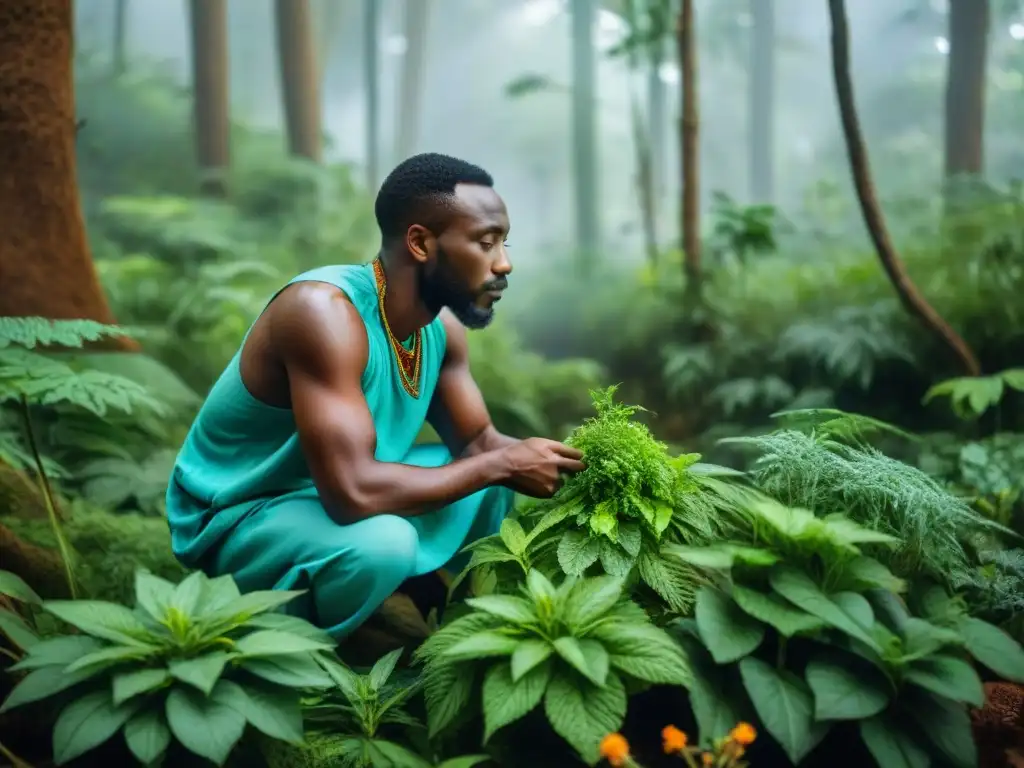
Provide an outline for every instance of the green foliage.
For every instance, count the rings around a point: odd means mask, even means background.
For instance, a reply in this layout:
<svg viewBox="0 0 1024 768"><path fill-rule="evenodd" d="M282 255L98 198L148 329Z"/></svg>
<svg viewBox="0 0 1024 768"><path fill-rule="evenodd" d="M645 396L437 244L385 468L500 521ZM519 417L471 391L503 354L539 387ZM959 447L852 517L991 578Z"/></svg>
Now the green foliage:
<svg viewBox="0 0 1024 768"><path fill-rule="evenodd" d="M644 612L623 594L623 581L610 575L581 580L568 577L556 588L541 572L531 569L518 594L493 595L466 600L471 612L444 626L417 651L417 658L424 663L424 684L429 730L432 735L457 725L479 684L484 718L485 739L521 719L542 703L549 725L591 765L597 763L600 738L618 729L626 713L627 689L637 683L686 685L690 679L688 660L664 631L650 624Z"/></svg>
<svg viewBox="0 0 1024 768"><path fill-rule="evenodd" d="M10 670L27 673L11 692L0 711L55 698L62 705L53 730L54 761L60 766L95 748L122 732L130 752L145 766L159 761L174 738L191 752L222 766L249 724L272 738L297 744L304 739L299 693L305 688L323 688L332 684L320 659L335 646L329 637L302 620L272 612L301 593L284 591L252 592L242 596L231 577L208 579L199 571L176 585L140 570L136 576L134 610L106 601L43 601L42 609L79 632L49 636L29 645L26 656Z"/></svg>
<svg viewBox="0 0 1024 768"><path fill-rule="evenodd" d="M1024 680L1024 650L1000 629L968 615L938 587L928 591L923 601L929 609L913 616L896 596L905 586L883 563L862 553L863 545L893 546L897 539L861 526L840 514L817 519L810 511L786 507L770 500L753 500L745 507L753 526L753 537L706 547L672 547L672 554L707 572L714 581L699 591L694 619L678 623L679 635L695 663L691 702L702 738L705 742L752 709L763 726L796 765L840 723L856 721L863 741L879 765L926 765L931 758L964 767L975 765L976 757L967 706L979 707L985 701L980 678L970 662L972 658L1012 680Z"/></svg>
<svg viewBox="0 0 1024 768"><path fill-rule="evenodd" d="M16 611L0 605L0 633L13 643L14 647L21 650L25 650L38 642L39 638L37 631ZM15 574L4 570L0 570L0 596L11 598L17 603L25 604L29 606L37 606L42 603L42 599L25 581Z"/></svg>
<svg viewBox="0 0 1024 768"><path fill-rule="evenodd" d="M946 380L931 387L924 396L925 404L938 397L948 397L955 412L960 418L967 419L977 418L991 408L998 405L1003 397L1006 387L1024 393L1024 367L1006 370L992 376L962 377Z"/></svg>

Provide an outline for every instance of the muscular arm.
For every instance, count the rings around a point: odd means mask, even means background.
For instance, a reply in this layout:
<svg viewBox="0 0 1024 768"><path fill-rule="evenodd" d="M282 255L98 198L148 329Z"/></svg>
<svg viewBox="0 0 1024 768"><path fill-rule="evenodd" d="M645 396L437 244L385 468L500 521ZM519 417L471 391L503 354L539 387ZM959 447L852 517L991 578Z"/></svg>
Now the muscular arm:
<svg viewBox="0 0 1024 768"><path fill-rule="evenodd" d="M468 458L505 447L519 441L497 431L493 425L482 395L470 372L466 329L446 310L441 317L445 327L447 338L446 354L436 391L428 415L428 420L454 457Z"/></svg>
<svg viewBox="0 0 1024 768"><path fill-rule="evenodd" d="M324 507L333 518L344 523L379 514L413 515L451 502L487 486L507 481L512 473L501 452L481 452L438 468L424 468L375 460L376 430L361 388L361 377L369 353L364 324L354 307L335 287L314 283L295 286L275 301L271 341L287 372L292 407L300 441Z"/></svg>

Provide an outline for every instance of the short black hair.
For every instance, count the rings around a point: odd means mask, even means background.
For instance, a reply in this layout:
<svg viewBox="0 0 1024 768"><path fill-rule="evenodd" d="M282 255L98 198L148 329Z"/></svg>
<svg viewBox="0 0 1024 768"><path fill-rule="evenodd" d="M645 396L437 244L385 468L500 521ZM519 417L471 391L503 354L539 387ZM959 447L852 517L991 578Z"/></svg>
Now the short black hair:
<svg viewBox="0 0 1024 768"><path fill-rule="evenodd" d="M477 166L457 158L437 153L426 153L413 156L400 163L385 179L375 200L375 215L384 243L403 237L409 226L419 223L425 226L443 227L444 221L416 221L419 216L430 215L425 209L425 205L447 202L455 193L456 185L462 183L493 187L493 179L489 173Z"/></svg>

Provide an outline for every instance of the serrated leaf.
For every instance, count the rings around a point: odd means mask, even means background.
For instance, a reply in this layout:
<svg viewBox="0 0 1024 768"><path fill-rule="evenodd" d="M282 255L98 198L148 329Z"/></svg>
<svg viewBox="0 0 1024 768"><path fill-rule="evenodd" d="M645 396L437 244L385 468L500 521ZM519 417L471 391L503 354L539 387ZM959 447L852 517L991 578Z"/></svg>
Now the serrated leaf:
<svg viewBox="0 0 1024 768"><path fill-rule="evenodd" d="M516 683L526 674L548 659L555 650L550 643L544 640L532 638L520 641L511 657L510 673L512 682Z"/></svg>
<svg viewBox="0 0 1024 768"><path fill-rule="evenodd" d="M403 649L399 648L387 654L379 659L372 667L369 674L369 681L371 686L374 691L381 691L393 672L398 661L403 653Z"/></svg>
<svg viewBox="0 0 1024 768"><path fill-rule="evenodd" d="M620 546L608 539L602 539L600 543L599 560L602 568L606 574L615 577L627 577L635 564L635 559L629 556Z"/></svg>
<svg viewBox="0 0 1024 768"><path fill-rule="evenodd" d="M495 732L523 717L540 703L551 676L551 664L542 663L534 667L517 681L513 681L509 665L500 663L490 668L485 675L482 690L485 727L484 743L488 742Z"/></svg>
<svg viewBox="0 0 1024 768"><path fill-rule="evenodd" d="M728 595L713 587L705 586L698 591L695 616L700 637L716 662L722 664L734 662L752 653L763 641L765 634L764 625L744 612L739 607Z"/></svg>
<svg viewBox="0 0 1024 768"><path fill-rule="evenodd" d="M424 681L424 692L427 708L428 734L432 739L456 720L470 699L474 680L474 673L471 666L456 664L446 664L442 666L428 667L427 675Z"/></svg>
<svg viewBox="0 0 1024 768"><path fill-rule="evenodd" d="M768 733L778 742L793 764L799 764L821 740L828 731L828 723L814 723L814 700L805 682L787 672L778 671L759 659L747 657L740 662L740 671L744 685L758 715Z"/></svg>
<svg viewBox="0 0 1024 768"><path fill-rule="evenodd" d="M764 593L734 584L732 588L732 596L738 606L745 612L754 618L770 625L785 637L791 637L797 634L811 632L826 626L822 620L788 603L771 593Z"/></svg>
<svg viewBox="0 0 1024 768"><path fill-rule="evenodd" d="M150 708L137 713L124 725L124 734L126 743L129 749L142 765L148 766L156 764L166 751L170 743L171 735L162 711Z"/></svg>
<svg viewBox="0 0 1024 768"><path fill-rule="evenodd" d="M499 534L502 541L514 555L520 556L524 554L528 543L526 535L520 523L516 520L507 518L502 521Z"/></svg>
<svg viewBox="0 0 1024 768"><path fill-rule="evenodd" d="M582 576L588 568L597 561L600 553L599 539L590 537L579 531L569 531L564 534L558 544L557 553L558 562L564 573L571 576Z"/></svg>
<svg viewBox="0 0 1024 768"><path fill-rule="evenodd" d="M677 613L688 613L692 607L698 581L696 572L682 561L674 561L655 552L642 551L637 563L639 573L642 580Z"/></svg>
<svg viewBox="0 0 1024 768"><path fill-rule="evenodd" d="M863 720L878 714L884 710L890 701L886 681L873 670L834 663L829 658L815 658L808 664L805 674L807 683L814 697L814 717L818 720Z"/></svg>
<svg viewBox="0 0 1024 768"><path fill-rule="evenodd" d="M523 598L504 595L491 595L466 599L466 604L476 610L480 610L518 625L526 625L537 622L538 617L531 603Z"/></svg>
<svg viewBox="0 0 1024 768"><path fill-rule="evenodd" d="M578 672L598 686L603 686L607 677L609 666L609 659L608 654L604 647L598 642L581 640L570 636L563 636L555 640L553 645L558 655Z"/></svg>
<svg viewBox="0 0 1024 768"><path fill-rule="evenodd" d="M54 725L53 734L53 754L56 765L62 765L103 744L121 729L138 708L132 703L116 706L112 702L109 691L103 690L87 694L71 702L62 709Z"/></svg>
<svg viewBox="0 0 1024 768"><path fill-rule="evenodd" d="M620 523L618 534L618 543L633 559L639 556L642 545L642 532L639 524L632 522Z"/></svg>
<svg viewBox="0 0 1024 768"><path fill-rule="evenodd" d="M590 636L601 641L609 653L611 666L632 677L653 684L688 686L692 678L689 661L683 650L664 630L649 624L608 622L594 630Z"/></svg>
<svg viewBox="0 0 1024 768"><path fill-rule="evenodd" d="M205 758L219 766L223 765L231 751L242 737L246 723L245 717L226 702L223 687L215 688L213 694L207 697L190 688L179 687L172 690L167 698L166 707L167 723L174 737L191 752Z"/></svg>
<svg viewBox="0 0 1024 768"><path fill-rule="evenodd" d="M601 576L579 581L572 586L567 597L563 615L563 619L568 626L581 630L608 612L622 597L624 583L621 578L610 576Z"/></svg>
<svg viewBox="0 0 1024 768"><path fill-rule="evenodd" d="M599 743L605 735L618 731L625 717L627 702L626 692L622 682L616 674L610 673L603 688L588 682L575 680L560 674L554 676L549 683L544 699L545 713L555 732L571 745L590 766L597 763Z"/></svg>
<svg viewBox="0 0 1024 768"><path fill-rule="evenodd" d="M491 630L486 630L475 634L456 643L445 651L442 654L451 661L462 660L468 660L498 656L512 655L519 641L517 638Z"/></svg>

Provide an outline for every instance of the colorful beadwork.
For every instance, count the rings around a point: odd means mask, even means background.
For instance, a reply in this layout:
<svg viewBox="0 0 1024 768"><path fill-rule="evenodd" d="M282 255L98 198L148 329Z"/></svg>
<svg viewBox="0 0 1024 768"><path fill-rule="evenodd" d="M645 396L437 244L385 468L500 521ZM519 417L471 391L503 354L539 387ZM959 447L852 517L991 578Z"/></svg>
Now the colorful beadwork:
<svg viewBox="0 0 1024 768"><path fill-rule="evenodd" d="M417 329L414 335L411 349L407 349L396 339L389 326L384 309L384 303L386 291L386 281L382 266L379 258L373 261L373 268L377 286L379 308L382 322L397 362L401 381L404 388L411 397L418 398L422 356L422 329Z"/></svg>

